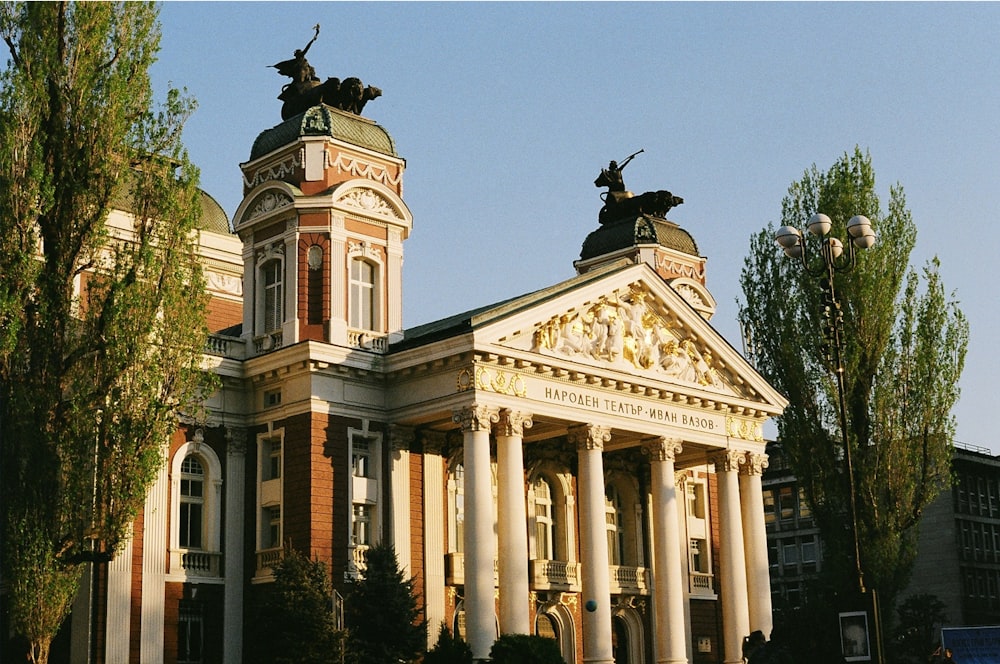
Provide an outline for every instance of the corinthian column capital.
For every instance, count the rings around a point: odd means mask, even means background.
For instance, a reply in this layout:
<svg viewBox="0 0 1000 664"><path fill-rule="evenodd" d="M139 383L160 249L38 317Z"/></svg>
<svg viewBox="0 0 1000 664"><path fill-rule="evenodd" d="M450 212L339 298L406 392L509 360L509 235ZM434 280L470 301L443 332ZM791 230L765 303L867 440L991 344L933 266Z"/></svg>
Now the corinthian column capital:
<svg viewBox="0 0 1000 664"><path fill-rule="evenodd" d="M495 407L479 404L474 404L454 411L452 421L460 424L462 432L490 431L492 424L498 422L499 418L499 409Z"/></svg>
<svg viewBox="0 0 1000 664"><path fill-rule="evenodd" d="M604 444L610 441L611 435L611 431L610 427L591 424L581 424L569 428L567 435L569 442L579 450L593 450L591 449L603 450Z"/></svg>
<svg viewBox="0 0 1000 664"><path fill-rule="evenodd" d="M739 466L746 463L746 454L745 450L727 449L709 457L709 461L714 464L716 468L716 472L733 472L739 470Z"/></svg>
<svg viewBox="0 0 1000 664"><path fill-rule="evenodd" d="M393 451L408 451L415 438L415 432L414 427L392 423L389 426L389 437L390 449Z"/></svg>
<svg viewBox="0 0 1000 664"><path fill-rule="evenodd" d="M747 452L744 465L740 472L747 475L754 476L760 476L769 464L768 459L768 455L760 453Z"/></svg>
<svg viewBox="0 0 1000 664"><path fill-rule="evenodd" d="M681 438L659 437L648 438L643 440L641 446L642 453L650 458L650 462L675 461L677 455L681 453L683 448Z"/></svg>
<svg viewBox="0 0 1000 664"><path fill-rule="evenodd" d="M503 409L499 414L499 419L497 423L494 427L494 433L498 436L513 436L522 437L524 429L529 428L533 425L531 414L507 409Z"/></svg>

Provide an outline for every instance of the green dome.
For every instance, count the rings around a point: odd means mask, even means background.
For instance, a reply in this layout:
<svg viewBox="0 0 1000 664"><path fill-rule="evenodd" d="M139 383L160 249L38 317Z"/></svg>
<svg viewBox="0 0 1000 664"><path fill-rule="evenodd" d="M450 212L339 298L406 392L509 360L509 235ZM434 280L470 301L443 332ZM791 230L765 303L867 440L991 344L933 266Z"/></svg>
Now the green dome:
<svg viewBox="0 0 1000 664"><path fill-rule="evenodd" d="M641 245L657 244L663 247L679 251L696 257L700 256L694 240L689 233L670 221L646 215L640 215L636 217L626 217L604 225L589 234L584 241L580 257L582 261Z"/></svg>
<svg viewBox="0 0 1000 664"><path fill-rule="evenodd" d="M225 235L231 234L229 219L222 207L214 198L200 189L202 213L198 225L199 229L213 232Z"/></svg>
<svg viewBox="0 0 1000 664"><path fill-rule="evenodd" d="M363 117L321 104L287 120L276 126L261 133L254 142L250 156L251 161L293 142L303 136L327 136L390 156L397 157L394 141L385 129L374 122Z"/></svg>

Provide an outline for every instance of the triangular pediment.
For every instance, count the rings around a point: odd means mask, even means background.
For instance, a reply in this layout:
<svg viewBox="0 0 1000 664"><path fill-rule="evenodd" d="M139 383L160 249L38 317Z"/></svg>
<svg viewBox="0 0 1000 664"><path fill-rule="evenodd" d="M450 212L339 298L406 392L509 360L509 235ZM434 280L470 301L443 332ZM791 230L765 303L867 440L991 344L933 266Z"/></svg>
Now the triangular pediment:
<svg viewBox="0 0 1000 664"><path fill-rule="evenodd" d="M487 310L473 320L477 349L492 346L572 372L599 372L604 375L626 376L634 383L660 387L671 385L675 391L696 393L707 399L716 394L722 402L733 399L771 405L780 411L784 400L716 330L690 301L688 294L676 291L647 266L641 264L610 271L601 278L571 280L530 301L531 295L503 306L518 311Z"/></svg>

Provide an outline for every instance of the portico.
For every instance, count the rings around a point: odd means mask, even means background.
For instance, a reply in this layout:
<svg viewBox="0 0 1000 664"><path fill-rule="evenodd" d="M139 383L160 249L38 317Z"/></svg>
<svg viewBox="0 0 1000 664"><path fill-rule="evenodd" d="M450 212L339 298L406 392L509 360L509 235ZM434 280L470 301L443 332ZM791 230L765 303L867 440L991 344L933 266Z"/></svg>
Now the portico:
<svg viewBox="0 0 1000 664"><path fill-rule="evenodd" d="M616 648L624 659L673 664L691 661L699 628L692 631L689 603L695 595L721 606L723 632L715 647L726 663L741 661L741 640L753 629L770 630L770 594L765 585L767 557L762 515L744 507L740 497L760 496L760 469L765 462L762 422L781 411L783 401L677 292L644 264L621 263L599 268L549 289L493 308L467 314L409 333L403 348L387 357L391 421L411 427L429 440L451 440L441 460L462 484L462 515L445 518L463 533L449 532L442 538L462 561L463 577L452 577L455 606L428 606L428 615L446 616L461 604L464 620L453 619L478 659L486 659L498 633L536 633L540 618L555 607L574 620L551 619L560 630L581 628L571 639L557 634L567 661L614 663ZM425 503L445 505L444 488L425 485ZM718 488L719 502L698 516L693 504L709 501L708 485ZM697 476L707 489L701 497L685 488L685 480ZM539 569L559 570L550 577L534 573Z"/></svg>

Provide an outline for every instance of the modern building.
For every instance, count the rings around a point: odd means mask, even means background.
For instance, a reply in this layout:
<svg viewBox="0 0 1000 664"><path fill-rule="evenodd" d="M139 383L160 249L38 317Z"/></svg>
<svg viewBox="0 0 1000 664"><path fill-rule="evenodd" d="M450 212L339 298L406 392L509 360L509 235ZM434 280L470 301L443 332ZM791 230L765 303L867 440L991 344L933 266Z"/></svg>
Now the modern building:
<svg viewBox="0 0 1000 664"><path fill-rule="evenodd" d="M432 640L443 621L463 636L482 659L499 633L539 633L556 639L567 663L740 662L742 638L754 629L770 632L771 613L762 475L765 459L762 427L786 402L710 324L715 302L705 285L705 263L691 235L677 224L639 209L617 219L581 220L583 247L574 277L525 295L404 331L402 323L404 245L415 224L402 195L405 164L386 129L356 114L319 104L259 134L244 165L244 198L229 227L217 208L205 220L200 242L213 303L207 364L221 379L221 389L207 404L207 419L183 423L164 449L165 462L129 544L98 576L95 625L89 624L85 592L71 625L73 643L90 644L102 662L241 663L251 607L288 545L329 563L336 588L365 572L365 552L373 542L389 541L416 586ZM463 279L472 265L440 266ZM86 661L86 646L72 649L69 661Z"/></svg>

